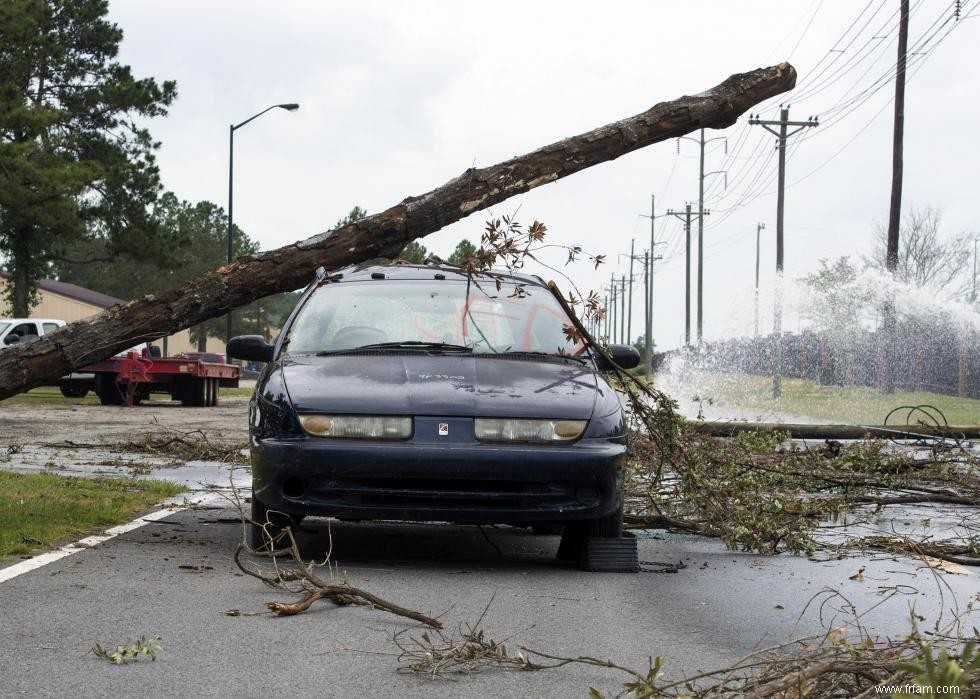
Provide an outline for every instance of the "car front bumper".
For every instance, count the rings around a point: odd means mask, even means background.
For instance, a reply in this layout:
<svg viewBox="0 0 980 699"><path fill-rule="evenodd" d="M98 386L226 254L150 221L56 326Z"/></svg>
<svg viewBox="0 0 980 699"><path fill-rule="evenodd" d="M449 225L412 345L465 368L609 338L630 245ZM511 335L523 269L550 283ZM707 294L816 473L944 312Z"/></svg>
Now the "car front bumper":
<svg viewBox="0 0 980 699"><path fill-rule="evenodd" d="M513 445L474 443L438 445L409 442L383 442L296 437L253 440L251 455L254 496L269 508L296 515L331 516L354 519L386 519L480 523L510 523L592 519L613 513L620 505L623 478L622 463L627 449L622 440L584 439L569 445Z"/></svg>

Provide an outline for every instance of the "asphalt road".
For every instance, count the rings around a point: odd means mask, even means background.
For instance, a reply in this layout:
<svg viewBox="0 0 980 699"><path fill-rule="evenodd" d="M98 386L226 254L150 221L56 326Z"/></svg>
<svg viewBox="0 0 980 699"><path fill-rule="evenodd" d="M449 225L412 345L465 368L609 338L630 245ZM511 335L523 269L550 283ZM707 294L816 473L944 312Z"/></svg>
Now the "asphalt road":
<svg viewBox="0 0 980 699"><path fill-rule="evenodd" d="M264 602L291 598L239 573L230 556L242 532L232 510L215 507L180 512L1 584L0 664L4 696L88 696L584 697L591 685L615 694L625 677L616 671L574 665L535 673L494 669L452 680L426 678L400 672L394 633L421 634L419 626L380 611L319 602L305 614L280 619L264 612ZM442 616L450 629L477 619L492 597L483 628L515 652L518 643L561 655L590 655L645 669L648 655L665 656L667 674L674 678L730 663L755 649L815 632L833 622L833 611L806 602L826 587L838 588L862 611L882 601L884 591L899 586L900 594L872 611L865 620L874 631L897 634L908 628L909 605L931 620L939 605L937 575L963 606L976 592L975 576L938 573L912 561L853 559L819 562L788 556L765 557L727 552L718 542L690 536L640 539L641 560L683 561L687 567L674 574L600 574L583 572L554 559L558 537L541 537L516 528L485 529L500 553L473 526L332 523L333 557L343 579L401 605ZM115 644L142 634L162 636L163 651L156 661L117 667L85 653L94 643ZM321 555L328 543L326 528L312 527L300 533L305 555ZM258 615L226 616L230 608ZM850 579L863 565L864 575Z"/></svg>

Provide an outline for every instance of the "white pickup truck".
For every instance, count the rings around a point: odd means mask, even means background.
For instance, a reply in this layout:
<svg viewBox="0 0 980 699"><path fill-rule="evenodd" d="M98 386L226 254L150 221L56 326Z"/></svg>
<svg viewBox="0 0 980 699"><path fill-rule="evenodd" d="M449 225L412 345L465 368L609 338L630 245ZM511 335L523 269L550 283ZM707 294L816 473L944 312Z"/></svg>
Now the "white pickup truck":
<svg viewBox="0 0 980 699"><path fill-rule="evenodd" d="M25 318L0 318L0 349L36 339L41 336L48 334L67 324L65 320L55 319ZM61 378L58 383L61 392L65 397L74 398L84 397L93 387L94 377L93 373L72 373ZM143 343L130 349L140 353L147 343Z"/></svg>
<svg viewBox="0 0 980 699"><path fill-rule="evenodd" d="M23 318L0 318L0 349L36 339L41 336L50 333L67 324L65 320L55 319ZM66 397L73 398L80 398L85 396L91 388L95 375L88 373L72 373L59 380L58 385L62 394Z"/></svg>
<svg viewBox="0 0 980 699"><path fill-rule="evenodd" d="M65 320L51 319L17 318L0 318L0 346L8 346L16 343L28 341L58 329L66 324Z"/></svg>

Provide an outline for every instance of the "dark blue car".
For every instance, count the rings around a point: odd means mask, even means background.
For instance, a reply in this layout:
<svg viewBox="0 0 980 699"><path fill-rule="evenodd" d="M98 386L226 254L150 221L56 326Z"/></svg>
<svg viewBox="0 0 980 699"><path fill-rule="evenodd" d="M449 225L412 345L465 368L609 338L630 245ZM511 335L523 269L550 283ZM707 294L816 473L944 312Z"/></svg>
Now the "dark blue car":
<svg viewBox="0 0 980 699"><path fill-rule="evenodd" d="M499 273L468 276L455 267L393 265L348 268L329 274L321 270L301 298L273 346L257 335L231 339L227 353L240 359L266 362L250 404L253 544L261 545L262 523L294 527L303 516L532 525L563 524L562 556L575 559L585 537L621 536L626 428L619 398L603 375L607 361L589 346L571 341L565 331L571 322L558 298L540 278ZM632 347L612 346L609 353L623 369L637 365L640 357Z"/></svg>

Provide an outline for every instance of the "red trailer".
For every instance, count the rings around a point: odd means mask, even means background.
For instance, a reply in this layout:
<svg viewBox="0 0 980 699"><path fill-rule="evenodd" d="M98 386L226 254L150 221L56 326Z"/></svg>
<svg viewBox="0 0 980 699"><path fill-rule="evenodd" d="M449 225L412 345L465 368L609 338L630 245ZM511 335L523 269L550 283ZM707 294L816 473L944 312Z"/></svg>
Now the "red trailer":
<svg viewBox="0 0 980 699"><path fill-rule="evenodd" d="M94 389L103 405L123 405L132 406L149 397L150 392L166 392L186 406L213 406L217 404L219 387L239 387L240 366L221 362L207 361L194 357L173 357L163 358L138 355L134 350L124 354L83 368L79 372L94 374Z"/></svg>

